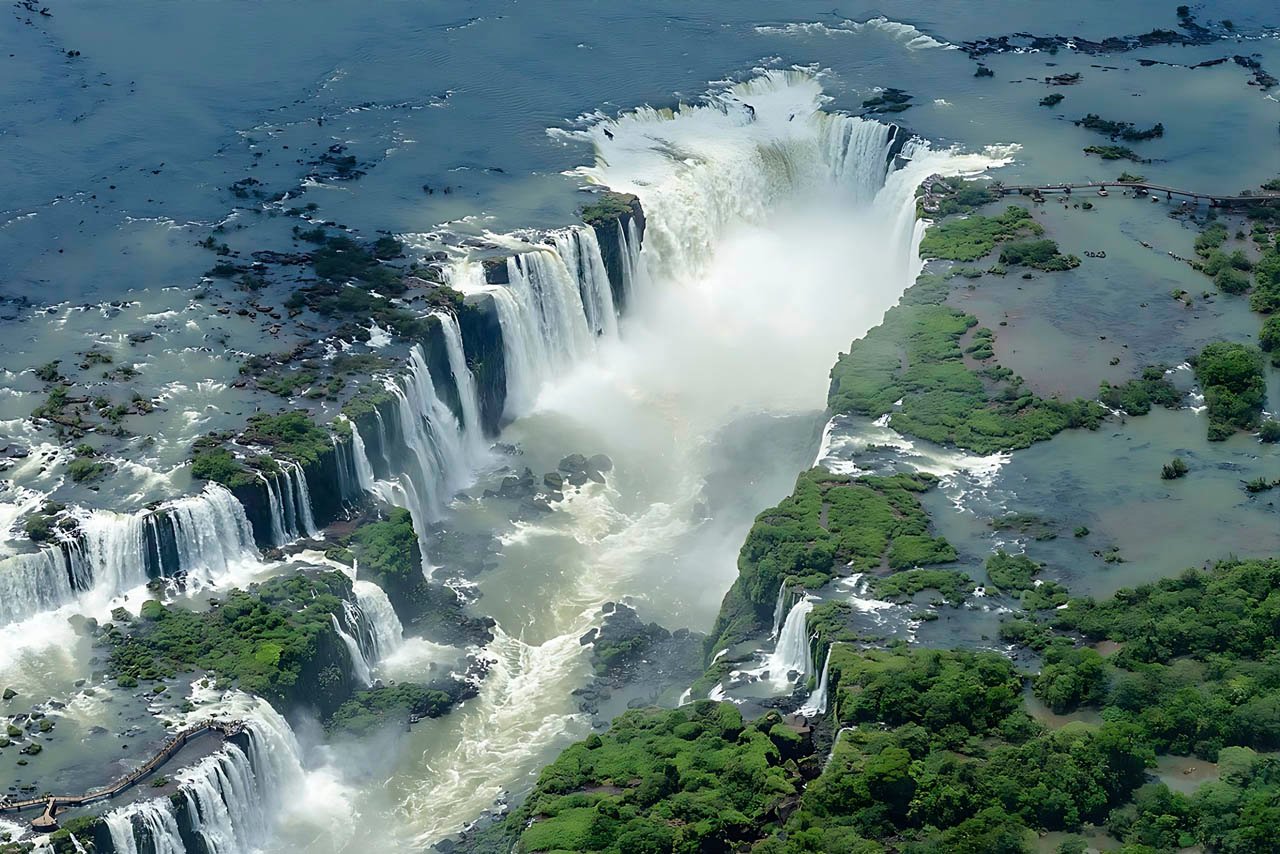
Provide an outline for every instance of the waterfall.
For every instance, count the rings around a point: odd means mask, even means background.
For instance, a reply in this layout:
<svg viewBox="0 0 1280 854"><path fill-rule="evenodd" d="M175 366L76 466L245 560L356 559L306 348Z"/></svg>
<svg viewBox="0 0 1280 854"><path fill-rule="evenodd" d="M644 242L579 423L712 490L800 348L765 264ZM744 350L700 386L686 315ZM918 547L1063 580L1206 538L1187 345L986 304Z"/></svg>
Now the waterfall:
<svg viewBox="0 0 1280 854"><path fill-rule="evenodd" d="M522 244L518 253L507 258L508 285L488 289L495 299L506 356L507 386L507 415L517 415L532 409L542 385L594 352L597 336L617 336L617 319L611 290L594 230L583 225L550 233L551 244Z"/></svg>
<svg viewBox="0 0 1280 854"><path fill-rule="evenodd" d="M304 537L316 539L320 536L313 517L309 492L304 471L299 463L291 460L277 461L280 471L278 475L259 475L265 484L270 508L273 544L277 546L282 546Z"/></svg>
<svg viewBox="0 0 1280 854"><path fill-rule="evenodd" d="M339 441L338 434L334 433L330 436L336 466L338 474L340 498L346 501L358 495L359 490L353 485L351 477L353 465L350 459L350 453L347 443Z"/></svg>
<svg viewBox="0 0 1280 854"><path fill-rule="evenodd" d="M595 230L587 227L575 227L555 232L551 236L557 252L571 279L578 284L579 294L589 329L594 335L617 336L617 316L611 287L603 260Z"/></svg>
<svg viewBox="0 0 1280 854"><path fill-rule="evenodd" d="M774 651L768 658L767 667L771 681L777 685L789 687L792 683L788 675L792 671L799 673L799 679L803 680L813 671L812 654L807 624L807 616L814 608L813 598L806 595L800 598L788 613Z"/></svg>
<svg viewBox="0 0 1280 854"><path fill-rule="evenodd" d="M54 546L32 553L15 555L0 561L0 626L19 621L31 616L33 612L53 610L74 600L77 591L73 586L70 562L74 554L78 559L79 551Z"/></svg>
<svg viewBox="0 0 1280 854"><path fill-rule="evenodd" d="M168 799L154 799L136 802L106 815L105 820L116 854L185 854L185 848L172 804Z"/></svg>
<svg viewBox="0 0 1280 854"><path fill-rule="evenodd" d="M343 415L337 416L343 419L350 427L352 435L352 453L354 470L356 475L356 484L360 490L368 492L373 491L376 478L367 454L366 446L360 433L355 424Z"/></svg>
<svg viewBox="0 0 1280 854"><path fill-rule="evenodd" d="M477 458L484 450L485 442L478 400L478 394L474 377L466 362L461 333L457 320L452 314L442 312L435 314L440 321L445 340L450 370L457 390L462 411L462 433L464 442L473 458Z"/></svg>
<svg viewBox="0 0 1280 854"><path fill-rule="evenodd" d="M268 497L273 544L280 545L287 542L285 519L283 505L276 490L274 476L270 477L259 473L259 478L263 481Z"/></svg>
<svg viewBox="0 0 1280 854"><path fill-rule="evenodd" d="M454 494L470 484L482 439L474 381L466 367L459 334L456 340L457 353L449 343L450 331L458 331L454 318L442 316L452 369L464 378L457 382L466 420L474 419L474 429L461 424L446 403L438 397L421 345L414 345L410 352L409 372L399 380L387 378L386 389L394 398L400 441L407 452L408 465L395 466L388 450L389 437L380 412L375 411L382 455L388 474L384 480L377 477L367 453L367 447L357 425L352 424L352 454L358 485L386 502L409 509L420 544L425 543L428 523L439 518ZM423 547L424 572L429 575L431 567Z"/></svg>
<svg viewBox="0 0 1280 854"><path fill-rule="evenodd" d="M252 529L241 505L227 489L217 484L209 483L200 495L181 498L166 504L162 508L172 522L179 566L189 580L201 586L213 585L237 567L258 562L259 557L254 541Z"/></svg>
<svg viewBox="0 0 1280 854"><path fill-rule="evenodd" d="M811 717L820 717L826 714L828 706L828 679L831 654L835 644L830 644L828 648L817 686L800 710L801 714Z"/></svg>
<svg viewBox="0 0 1280 854"><path fill-rule="evenodd" d="M383 417L380 410L375 407L373 411L377 426L379 441L379 448L381 460L385 469L389 474L392 470L392 466L389 453L389 437Z"/></svg>
<svg viewBox="0 0 1280 854"><path fill-rule="evenodd" d="M362 619L362 639L367 636L368 647L361 646L367 660L376 664L383 660L400 646L403 638L403 627L385 592L377 585L369 581L354 580L353 587Z"/></svg>
<svg viewBox="0 0 1280 854"><path fill-rule="evenodd" d="M287 723L264 702L243 694L232 700L238 716L243 716L248 738L247 747L228 740L220 749L175 775L181 798L185 799L187 825L182 827L172 799L165 797L138 801L107 813L104 817L116 854L182 854L187 850L181 835L184 830L201 840L208 854L237 854L257 849L266 841L285 792L298 789L303 781L299 747Z"/></svg>
<svg viewBox="0 0 1280 854"><path fill-rule="evenodd" d="M85 607L97 607L110 599L147 583L153 574L164 577L180 576L197 588L221 584L235 569L258 562L258 554L244 509L227 489L211 482L200 494L171 500L155 509L131 514L74 508L69 512L80 532L77 537L35 553L12 556L0 562L0 626L82 600Z"/></svg>
<svg viewBox="0 0 1280 854"><path fill-rule="evenodd" d="M93 579L92 593L97 600L107 599L147 582L146 561L145 514L125 515L106 510L74 512L81 534L82 552Z"/></svg>
<svg viewBox="0 0 1280 854"><path fill-rule="evenodd" d="M268 817L259 801L253 768L247 755L237 745L229 744L223 750L208 757L185 772L182 789L192 820L192 830L205 844L211 854L235 854L253 849L254 843L267 837Z"/></svg>
<svg viewBox="0 0 1280 854"><path fill-rule="evenodd" d="M624 302L629 303L637 289L647 289L647 276L643 258L641 254L642 242L635 217L628 217L625 228L617 228L620 252L622 275L622 291Z"/></svg>
<svg viewBox="0 0 1280 854"><path fill-rule="evenodd" d="M356 678L365 686L372 684L371 669L359 642L342 624L335 615L331 615L332 626L347 648L351 659L353 672ZM346 622L358 632L361 620L355 605L346 601L345 605L346 615Z"/></svg>
<svg viewBox="0 0 1280 854"><path fill-rule="evenodd" d="M773 617L773 621L770 639L775 640L777 639L782 629L784 616L786 611L786 604L787 592L786 579L781 582L776 602Z"/></svg>

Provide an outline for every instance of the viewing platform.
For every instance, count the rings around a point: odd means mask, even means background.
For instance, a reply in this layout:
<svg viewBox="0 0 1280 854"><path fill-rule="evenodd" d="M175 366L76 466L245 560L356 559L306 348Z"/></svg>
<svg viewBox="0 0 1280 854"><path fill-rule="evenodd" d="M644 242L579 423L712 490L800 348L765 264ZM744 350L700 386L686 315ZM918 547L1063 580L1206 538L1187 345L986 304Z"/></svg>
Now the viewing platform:
<svg viewBox="0 0 1280 854"><path fill-rule="evenodd" d="M1144 182L1102 181L1096 182L1032 185L1011 185L993 184L991 188L1005 195L1013 194L1039 196L1051 193L1071 194L1075 190L1094 190L1105 191L1109 188L1134 189L1138 195L1164 194L1169 201L1176 197L1208 202L1213 208L1257 203L1270 204L1280 202L1280 192L1260 192L1243 195L1231 195L1202 193Z"/></svg>
<svg viewBox="0 0 1280 854"><path fill-rule="evenodd" d="M76 795L48 795L20 800L12 800L0 794L0 815L19 812L44 807L43 813L31 821L33 830L39 833L47 833L57 829L56 813L64 809L82 807L117 797L155 772L191 742L203 736L214 735L226 741L247 731L242 721L211 721L184 729L166 740L159 750L145 763L107 786Z"/></svg>

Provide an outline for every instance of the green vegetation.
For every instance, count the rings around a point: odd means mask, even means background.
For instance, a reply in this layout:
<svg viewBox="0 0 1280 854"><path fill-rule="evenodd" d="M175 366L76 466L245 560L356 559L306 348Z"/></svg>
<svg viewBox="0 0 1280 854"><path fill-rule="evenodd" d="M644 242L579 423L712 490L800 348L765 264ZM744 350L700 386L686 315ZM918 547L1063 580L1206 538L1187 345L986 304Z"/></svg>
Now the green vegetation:
<svg viewBox="0 0 1280 854"><path fill-rule="evenodd" d="M610 854L647 854L651 852L737 850L745 840L757 838L782 800L797 794L799 777L792 758L803 743L774 713L747 724L734 706L703 701L680 709L631 711L616 719L608 733L571 746L543 771L527 802L506 821L499 832L519 839L518 852L606 852Z"/></svg>
<svg viewBox="0 0 1280 854"><path fill-rule="evenodd" d="M356 692L353 697L337 708L329 722L330 728L358 735L370 733L391 724L406 725L412 717L438 717L450 711L454 701L449 693L413 683L400 683Z"/></svg>
<svg viewBox="0 0 1280 854"><path fill-rule="evenodd" d="M203 613L150 600L143 605L138 619L129 625L106 624L100 637L110 649L109 670L121 685L137 685L139 680L165 679L179 672L206 671L277 704L342 702L341 690L349 684L347 652L331 626L334 615L343 615L343 603L352 597L350 580L337 571L275 578L245 590L231 590L221 604Z"/></svg>
<svg viewBox="0 0 1280 854"><path fill-rule="evenodd" d="M1179 457L1175 457L1171 462L1163 465L1161 471L1161 478L1165 480L1172 480L1182 478L1189 472L1189 468L1184 460Z"/></svg>
<svg viewBox="0 0 1280 854"><path fill-rule="evenodd" d="M1256 347L1232 342L1216 342L1206 346L1191 362L1204 393L1209 423L1208 432L1210 441L1222 441L1242 429L1253 429L1259 425L1265 396L1265 384L1262 354Z"/></svg>
<svg viewBox="0 0 1280 854"><path fill-rule="evenodd" d="M935 442L955 445L983 454L1026 447L1070 427L1098 427L1106 411L1095 402L1080 400L1068 403L1039 398L1023 386L1021 379L996 366L974 370L966 365L961 340L977 319L940 303L946 293L934 277L924 276L904 297L901 304L887 311L882 324L851 345L848 355L842 353L832 371L833 382L828 404L834 412L876 417L891 412L893 429Z"/></svg>
<svg viewBox="0 0 1280 854"><path fill-rule="evenodd" d="M1126 141L1144 141L1164 136L1164 129L1162 123L1157 123L1152 127L1146 130L1138 130L1134 124L1129 122L1106 120L1095 114L1090 113L1075 122L1076 125L1106 135L1112 139L1120 138Z"/></svg>
<svg viewBox="0 0 1280 854"><path fill-rule="evenodd" d="M1261 442L1266 443L1275 443L1280 442L1280 421L1273 418L1267 418L1261 424L1259 430L1259 437Z"/></svg>
<svg viewBox="0 0 1280 854"><path fill-rule="evenodd" d="M966 180L959 177L952 176L934 180L929 187L929 195L936 207L929 210L931 214L942 217L963 213L968 213L986 204L999 200L1000 194L989 182L976 180Z"/></svg>
<svg viewBox="0 0 1280 854"><path fill-rule="evenodd" d="M923 590L934 590L941 594L945 601L954 606L960 605L973 590L974 586L972 579L962 571L945 569L910 569L885 577L875 577L872 582L872 589L877 596L890 601L907 601Z"/></svg>
<svg viewBox="0 0 1280 854"><path fill-rule="evenodd" d="M1020 710L1021 679L1001 655L927 650L859 651L841 643L831 650L834 724L858 729L842 731L828 765L803 735L789 728L773 713L746 724L732 705L701 702L675 711L628 711L608 732L572 746L544 771L528 801L490 834L493 850L524 852L656 852L751 851L757 854L878 854L885 851L976 854L1028 851L1029 830L1076 829L1085 821L1102 821L1142 783L1151 751L1130 741L1130 730L1118 725L1047 732Z"/></svg>
<svg viewBox="0 0 1280 854"><path fill-rule="evenodd" d="M1109 640L1122 645L1118 652L1106 659L1105 675L1098 678L1105 686L1104 717L1134 724L1158 751L1214 758L1224 746L1238 745L1260 750L1280 749L1280 637L1274 629L1275 590L1280 589L1280 559L1221 561L1210 570L1190 569L1178 576L1135 589L1122 589L1107 601L1072 600L1067 608L1055 613L1051 625L1058 630L1077 633L1092 641ZM1053 643L1073 646L1065 637Z"/></svg>
<svg viewBox="0 0 1280 854"><path fill-rule="evenodd" d="M1274 243L1264 251L1260 259L1254 266L1254 289L1250 299L1251 308L1261 313L1270 313L1280 310L1280 246Z"/></svg>
<svg viewBox="0 0 1280 854"><path fill-rule="evenodd" d="M1023 609L1030 611L1046 610L1067 603L1067 589L1057 582L1036 579L1043 566L1024 555L1010 555L1001 550L989 557L986 563L986 573L992 587L996 592L1015 593L1019 595Z"/></svg>
<svg viewBox="0 0 1280 854"><path fill-rule="evenodd" d="M609 222L634 213L634 206L639 200L633 195L607 191L598 194L591 203L583 207L580 213L582 220L587 224L593 226L603 225Z"/></svg>
<svg viewBox="0 0 1280 854"><path fill-rule="evenodd" d="M1129 415L1143 415L1148 413L1154 404L1173 409L1178 407L1183 396L1168 378L1166 367L1157 365L1144 368L1140 379L1130 380L1121 385L1113 386L1104 381L1100 384L1099 400L1110 409L1122 411Z"/></svg>
<svg viewBox="0 0 1280 854"><path fill-rule="evenodd" d="M363 415L372 414L377 407L391 402L394 398L382 383L376 382L367 382L361 386L355 395L345 403L341 413L353 422Z"/></svg>
<svg viewBox="0 0 1280 854"><path fill-rule="evenodd" d="M1044 229L1036 222L1025 208L1010 205L1003 214L992 216L973 215L966 218L948 220L932 227L926 233L920 245L921 257L969 262L978 260L992 251L997 243L1028 235L1040 235Z"/></svg>
<svg viewBox="0 0 1280 854"><path fill-rule="evenodd" d="M1073 255L1064 255L1060 253L1056 241L1047 239L1007 243L1003 248L999 257L1000 263L1012 266L1027 266L1049 272L1068 270L1080 266L1080 259Z"/></svg>
<svg viewBox="0 0 1280 854"><path fill-rule="evenodd" d="M1104 160L1128 160L1140 163L1146 161L1141 158L1129 147L1115 145L1090 145L1082 150L1087 154L1097 154Z"/></svg>
<svg viewBox="0 0 1280 854"><path fill-rule="evenodd" d="M935 480L927 475L898 474L892 477L861 477L852 479L816 468L800 475L792 495L758 516L738 557L739 577L727 595L711 639L716 650L741 637L770 617L780 585L785 579L789 585L816 589L842 573L878 569L882 567L903 568L954 561L957 555L949 543L930 534L927 516L916 495L930 488Z"/></svg>
<svg viewBox="0 0 1280 854"><path fill-rule="evenodd" d="M369 578L385 590L398 591L414 586L422 579L422 565L418 542L409 511L398 507L392 509L389 519L360 526L352 536L350 546L358 559L362 573L368 573Z"/></svg>
<svg viewBox="0 0 1280 854"><path fill-rule="evenodd" d="M226 448L218 446L201 446L199 439L192 458L191 476L196 479L212 481L230 488L244 486L254 482L257 478L254 472L245 466Z"/></svg>
<svg viewBox="0 0 1280 854"><path fill-rule="evenodd" d="M75 483L90 482L99 479L115 469L114 464L94 459L98 453L91 445L81 443L74 448L74 458L67 466L67 473Z"/></svg>
<svg viewBox="0 0 1280 854"><path fill-rule="evenodd" d="M325 455L332 452L332 444L329 431L315 424L304 409L276 414L259 413L251 416L241 438L243 443L262 445L270 448L273 456L287 458L304 464L317 462Z"/></svg>
<svg viewBox="0 0 1280 854"><path fill-rule="evenodd" d="M1280 315L1273 315L1266 319L1259 333L1259 347L1265 352L1270 353L1273 365L1280 366Z"/></svg>
<svg viewBox="0 0 1280 854"><path fill-rule="evenodd" d="M1066 97L1060 93L1053 93L1040 99L1039 104L1040 106L1053 107L1062 102Z"/></svg>

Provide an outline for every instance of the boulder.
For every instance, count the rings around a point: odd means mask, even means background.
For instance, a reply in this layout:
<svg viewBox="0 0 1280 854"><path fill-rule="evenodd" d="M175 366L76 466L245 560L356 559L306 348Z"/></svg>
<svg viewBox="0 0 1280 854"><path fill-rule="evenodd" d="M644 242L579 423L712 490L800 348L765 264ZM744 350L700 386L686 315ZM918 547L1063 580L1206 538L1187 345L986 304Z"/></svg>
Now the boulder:
<svg viewBox="0 0 1280 854"><path fill-rule="evenodd" d="M587 461L586 465L589 470L604 473L611 471L613 467L612 459L604 454L597 454L590 457Z"/></svg>
<svg viewBox="0 0 1280 854"><path fill-rule="evenodd" d="M16 690L11 687L6 687L3 692L3 700L7 701L13 699L17 694Z"/></svg>

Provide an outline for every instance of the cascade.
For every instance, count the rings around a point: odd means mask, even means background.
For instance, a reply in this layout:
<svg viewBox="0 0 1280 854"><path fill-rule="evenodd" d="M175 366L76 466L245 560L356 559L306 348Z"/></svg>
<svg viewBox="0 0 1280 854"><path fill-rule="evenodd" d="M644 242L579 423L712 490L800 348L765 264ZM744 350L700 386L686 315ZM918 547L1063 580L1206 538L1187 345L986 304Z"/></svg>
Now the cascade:
<svg viewBox="0 0 1280 854"><path fill-rule="evenodd" d="M21 621L35 612L53 610L72 601L76 595L69 566L70 554L79 552L66 552L60 547L42 549L37 552L12 556L0 561L0 625Z"/></svg>
<svg viewBox="0 0 1280 854"><path fill-rule="evenodd" d="M812 717L825 715L828 707L828 679L831 654L835 644L830 644L827 652L817 685L812 693L800 710L801 714Z"/></svg>
<svg viewBox="0 0 1280 854"><path fill-rule="evenodd" d="M792 684L788 674L793 671L798 673L800 681L807 677L813 670L811 644L807 626L807 616L814 608L814 600L805 594L792 607L788 613L773 653L769 656L767 664L770 680L777 685L788 686Z"/></svg>
<svg viewBox="0 0 1280 854"><path fill-rule="evenodd" d="M786 606L787 592L786 579L781 582L776 602L773 617L773 621L770 639L775 640L777 639L782 629L784 616L786 612Z"/></svg>
<svg viewBox="0 0 1280 854"><path fill-rule="evenodd" d="M298 744L286 722L264 702L241 694L231 701L234 716L244 720L248 737L247 748L231 742L175 775L181 796L186 800L188 827L181 828L170 797L140 800L107 813L104 817L116 854L182 854L187 850L180 836L183 828L199 838L208 854L236 854L257 849L266 839L284 794L301 786L303 775Z"/></svg>
<svg viewBox="0 0 1280 854"><path fill-rule="evenodd" d="M106 510L75 512L80 532L83 555L92 576L92 593L96 599L107 599L147 582L145 557L146 553L145 514L121 514Z"/></svg>
<svg viewBox="0 0 1280 854"><path fill-rule="evenodd" d="M263 481L268 497L272 531L272 542L277 545L287 543L285 518L283 506L275 485L275 477L268 477L259 472L258 477Z"/></svg>
<svg viewBox="0 0 1280 854"><path fill-rule="evenodd" d="M594 352L597 336L617 337L617 318L612 293L594 229L579 226L550 233L551 244L521 244L523 251L507 258L508 285L486 289L494 298L503 335L507 375L507 415L518 415L531 409L543 384Z"/></svg>
<svg viewBox="0 0 1280 854"><path fill-rule="evenodd" d="M366 660L376 664L383 660L400 646L403 638L403 627L387 595L377 584L362 580L354 580L353 587L362 619L362 641L367 635L368 647L364 649Z"/></svg>
<svg viewBox="0 0 1280 854"><path fill-rule="evenodd" d="M165 504L162 509L172 521L180 569L190 581L206 586L215 584L236 567L258 562L259 556L254 542L253 533L242 506L226 488L210 482L200 495L181 498Z"/></svg>
<svg viewBox="0 0 1280 854"><path fill-rule="evenodd" d="M312 512L309 491L304 473L300 464L292 460L276 461L281 473L277 475L266 476L258 473L265 485L270 508L273 541L276 546L281 546L304 537L315 539L319 537Z"/></svg>
<svg viewBox="0 0 1280 854"><path fill-rule="evenodd" d="M571 280L578 284L579 295L587 322L588 330L595 335L617 336L617 318L612 292L594 228L575 227L555 232L551 236L558 255Z"/></svg>
<svg viewBox="0 0 1280 854"><path fill-rule="evenodd" d="M350 452L346 443L339 441L339 436L335 433L330 436L338 475L340 498L345 502L358 495L358 490L352 482L353 463L350 459Z"/></svg>
<svg viewBox="0 0 1280 854"><path fill-rule="evenodd" d="M105 510L71 509L80 536L32 554L15 555L0 562L0 626L86 598L95 606L148 582L148 565L167 575L181 575L197 586L215 585L237 568L257 562L258 554L244 509L229 491L217 484L208 484L200 494L171 500L157 508L127 515ZM172 531L172 557L165 561L161 539Z"/></svg>
<svg viewBox="0 0 1280 854"><path fill-rule="evenodd" d="M349 425L352 435L352 455L357 487L363 491L373 491L376 478L367 454L365 443L356 425L349 420L343 415L337 416L344 420Z"/></svg>
<svg viewBox="0 0 1280 854"><path fill-rule="evenodd" d="M634 216L627 220L626 227L617 229L622 266L622 293L625 301L630 302L633 294L640 290L647 290L646 271L641 253L642 241Z"/></svg>
<svg viewBox="0 0 1280 854"><path fill-rule="evenodd" d="M378 431L380 456L384 467L388 474L393 470L390 457L389 444L389 438L384 419L379 409L375 408L374 413Z"/></svg>
<svg viewBox="0 0 1280 854"><path fill-rule="evenodd" d="M293 461L286 464L286 478L294 483L294 499L303 529L309 538L315 539L320 536L314 519L308 485L303 469L299 463Z"/></svg>
<svg viewBox="0 0 1280 854"><path fill-rule="evenodd" d="M474 459L483 452L485 445L475 378L466 361L460 327L455 316L444 312L435 314L440 321L445 340L450 370L458 393L462 411L462 436L467 451Z"/></svg>
<svg viewBox="0 0 1280 854"><path fill-rule="evenodd" d="M360 618L355 605L345 602L346 620L340 622L336 615L331 615L332 625L335 631L348 649L354 675L365 686L372 684L371 669L361 645L342 623L345 622L352 626L355 630L359 632Z"/></svg>
<svg viewBox="0 0 1280 854"><path fill-rule="evenodd" d="M173 806L168 799L153 799L136 802L107 814L105 820L116 854L184 854L185 850Z"/></svg>

